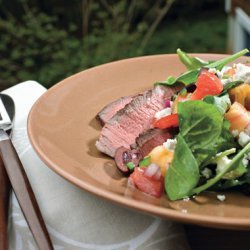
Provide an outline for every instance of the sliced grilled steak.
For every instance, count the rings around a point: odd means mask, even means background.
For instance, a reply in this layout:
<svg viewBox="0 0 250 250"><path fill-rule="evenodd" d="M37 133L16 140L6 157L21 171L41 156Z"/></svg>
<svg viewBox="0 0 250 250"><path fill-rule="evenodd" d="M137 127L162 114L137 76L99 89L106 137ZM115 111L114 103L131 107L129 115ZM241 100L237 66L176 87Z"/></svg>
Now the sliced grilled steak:
<svg viewBox="0 0 250 250"><path fill-rule="evenodd" d="M140 134L149 129L152 128L152 123L156 112L163 109L165 104L165 100L170 98L179 88L173 88L160 86L156 86L153 90L149 90L143 93L138 95L128 104L124 108L120 110L106 123L102 129L101 134L99 139L96 143L96 147L102 152L112 157L114 157L116 150L120 147L130 148L130 145L134 144L136 139Z"/></svg>
<svg viewBox="0 0 250 250"><path fill-rule="evenodd" d="M149 129L149 130L139 135L140 136L136 138L136 149L139 150L142 156L143 157L147 156L151 151L154 147L161 145L168 139L173 138L173 132L175 131L164 129L166 130L156 129Z"/></svg>
<svg viewBox="0 0 250 250"><path fill-rule="evenodd" d="M125 107L126 104L130 103L133 99L133 97L131 96L124 96L126 97L122 97L112 102L107 105L97 114L96 118L100 121L101 125L104 125L109 120L120 110Z"/></svg>
<svg viewBox="0 0 250 250"><path fill-rule="evenodd" d="M115 161L117 166L119 170L125 174L129 174L131 172L128 168L126 164L129 162L133 163L135 167L139 165L140 160L142 159L149 154L154 147L161 145L168 139L173 138L173 133L174 131L155 129L149 129L149 130L139 135L136 139L136 143L130 149L123 147L118 148L115 153Z"/></svg>

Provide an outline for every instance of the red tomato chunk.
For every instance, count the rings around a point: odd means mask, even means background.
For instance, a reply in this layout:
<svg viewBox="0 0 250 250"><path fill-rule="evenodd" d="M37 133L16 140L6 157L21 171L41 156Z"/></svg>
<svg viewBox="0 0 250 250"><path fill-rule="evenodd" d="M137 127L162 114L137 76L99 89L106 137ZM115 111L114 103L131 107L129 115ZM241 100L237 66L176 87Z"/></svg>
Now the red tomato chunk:
<svg viewBox="0 0 250 250"><path fill-rule="evenodd" d="M164 188L164 179L161 175L161 178L157 180L153 177L155 176L149 177L144 174L145 170L145 168L141 167L136 167L134 171L130 176L131 179L134 185L141 191L148 194L158 198L163 194Z"/></svg>

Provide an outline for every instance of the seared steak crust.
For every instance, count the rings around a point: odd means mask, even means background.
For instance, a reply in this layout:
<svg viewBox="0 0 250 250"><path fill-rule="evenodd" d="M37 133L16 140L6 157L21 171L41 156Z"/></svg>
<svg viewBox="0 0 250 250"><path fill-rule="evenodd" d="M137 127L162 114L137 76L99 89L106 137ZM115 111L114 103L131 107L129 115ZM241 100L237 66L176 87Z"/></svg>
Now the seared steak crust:
<svg viewBox="0 0 250 250"><path fill-rule="evenodd" d="M136 148L138 149L142 156L143 157L147 156L151 151L151 150L157 146L161 145L168 139L174 138L173 137L174 131L165 129L166 130L156 129L148 129L150 130L146 131L139 135L140 136L136 138Z"/></svg>
<svg viewBox="0 0 250 250"><path fill-rule="evenodd" d="M112 102L107 105L97 114L96 118L100 121L101 125L103 125L107 122L120 110L125 107L126 104L130 103L133 99L133 97L131 96L124 96L126 97L122 97Z"/></svg>
<svg viewBox="0 0 250 250"><path fill-rule="evenodd" d="M102 129L101 134L99 139L96 143L96 147L102 152L112 157L114 157L116 151L119 147L123 147L128 148L135 143L137 137L142 133L152 128L152 125L154 118L155 113L163 109L165 104L166 99L170 99L171 97L177 90L176 88L165 87L161 86L157 86L153 89L138 95L129 103L125 107L120 110L106 123Z"/></svg>

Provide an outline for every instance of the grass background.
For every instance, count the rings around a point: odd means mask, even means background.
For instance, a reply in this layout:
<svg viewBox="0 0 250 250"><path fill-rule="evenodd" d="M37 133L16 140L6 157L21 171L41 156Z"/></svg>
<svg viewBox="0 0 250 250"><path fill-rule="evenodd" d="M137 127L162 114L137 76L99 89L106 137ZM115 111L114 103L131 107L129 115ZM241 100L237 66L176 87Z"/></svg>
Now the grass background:
<svg viewBox="0 0 250 250"><path fill-rule="evenodd" d="M187 52L226 53L227 41L227 16L224 10L224 0L206 0L202 1L188 0L174 0L167 13L144 45L146 35L155 21L161 14L164 7L168 1L159 0L151 1L137 0L133 1L119 0L115 1L109 0L105 1L97 0L74 0L67 2L56 0L46 0L42 1L36 0L0 0L0 28L1 32L0 47L0 90L16 84L23 81L32 79L37 81L48 88L68 76L85 69L108 62L124 58L144 55L174 53L178 47Z"/></svg>

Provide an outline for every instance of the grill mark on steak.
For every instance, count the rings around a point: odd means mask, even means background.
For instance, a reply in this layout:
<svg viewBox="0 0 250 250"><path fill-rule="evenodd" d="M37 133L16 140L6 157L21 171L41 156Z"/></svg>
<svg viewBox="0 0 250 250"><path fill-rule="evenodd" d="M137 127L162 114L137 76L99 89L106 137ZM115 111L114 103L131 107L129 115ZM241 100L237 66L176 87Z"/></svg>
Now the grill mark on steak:
<svg viewBox="0 0 250 250"><path fill-rule="evenodd" d="M142 133L147 130L151 128L155 113L160 110L164 108L165 102L166 99L170 99L173 94L178 90L178 87L176 88L157 86L153 90L149 90L143 93L138 95L129 103L125 105L125 107L120 110L106 123L102 129L101 134L99 140L95 143L98 150L112 157L114 157L116 150L120 147L130 148L130 145L134 144L137 137Z"/></svg>

